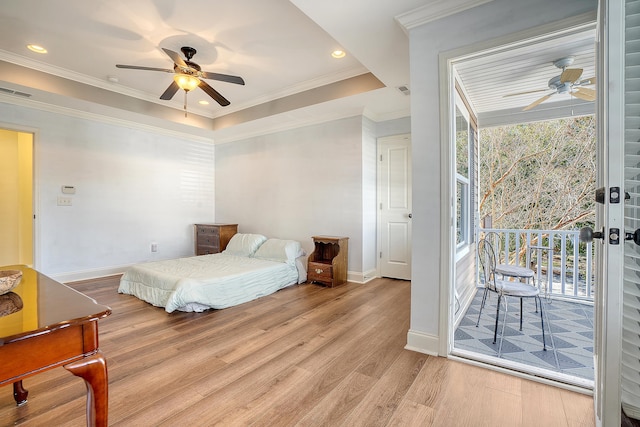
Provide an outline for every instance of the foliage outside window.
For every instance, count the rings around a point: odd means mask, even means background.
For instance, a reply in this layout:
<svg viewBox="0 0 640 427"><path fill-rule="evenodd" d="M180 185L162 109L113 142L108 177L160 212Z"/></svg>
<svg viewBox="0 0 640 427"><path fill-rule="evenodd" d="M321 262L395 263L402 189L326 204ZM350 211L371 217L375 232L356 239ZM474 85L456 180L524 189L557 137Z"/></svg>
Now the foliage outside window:
<svg viewBox="0 0 640 427"><path fill-rule="evenodd" d="M471 215L470 208L470 179L469 175L470 167L469 163L470 159L469 155L472 138L472 134L467 120L460 109L456 106L456 125L455 129L456 163L456 244L459 249L470 243L470 219Z"/></svg>
<svg viewBox="0 0 640 427"><path fill-rule="evenodd" d="M596 166L595 148L596 138L595 119L593 115L548 121L480 129L480 195L479 207L481 218L491 214L494 229L526 229L549 230L574 229L587 225L593 227L595 216L594 198Z"/></svg>

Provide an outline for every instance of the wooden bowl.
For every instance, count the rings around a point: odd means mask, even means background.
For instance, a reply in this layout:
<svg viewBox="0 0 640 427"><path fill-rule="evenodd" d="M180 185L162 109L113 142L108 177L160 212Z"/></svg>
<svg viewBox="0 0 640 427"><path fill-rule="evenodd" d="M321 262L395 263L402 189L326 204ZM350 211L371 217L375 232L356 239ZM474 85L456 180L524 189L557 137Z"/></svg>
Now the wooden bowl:
<svg viewBox="0 0 640 427"><path fill-rule="evenodd" d="M16 287L20 283L23 273L19 270L0 270L0 296L10 291Z"/></svg>

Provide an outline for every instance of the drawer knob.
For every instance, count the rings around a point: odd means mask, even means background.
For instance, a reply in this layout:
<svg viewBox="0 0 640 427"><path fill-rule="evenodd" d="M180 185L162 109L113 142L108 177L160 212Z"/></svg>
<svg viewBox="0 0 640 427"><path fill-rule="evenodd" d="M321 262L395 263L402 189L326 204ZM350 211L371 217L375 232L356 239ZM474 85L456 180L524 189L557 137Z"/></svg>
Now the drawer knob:
<svg viewBox="0 0 640 427"><path fill-rule="evenodd" d="M316 274L320 274L324 271L321 269L320 269L316 268L315 270Z"/></svg>

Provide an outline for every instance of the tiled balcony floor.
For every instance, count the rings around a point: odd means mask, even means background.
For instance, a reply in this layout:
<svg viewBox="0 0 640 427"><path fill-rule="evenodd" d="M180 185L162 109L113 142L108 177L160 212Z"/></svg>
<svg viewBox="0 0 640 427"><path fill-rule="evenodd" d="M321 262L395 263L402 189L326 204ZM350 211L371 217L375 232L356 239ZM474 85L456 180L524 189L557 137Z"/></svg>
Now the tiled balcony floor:
<svg viewBox="0 0 640 427"><path fill-rule="evenodd" d="M506 325L504 321L505 306L501 304L497 343L493 345L497 297L496 293L489 293L478 327L476 327L482 296L484 289L478 289L475 298L461 321L455 333L455 348L474 352L578 377L590 380L594 379L593 358L593 305L554 299L549 302L542 298L544 311L544 322L547 346L547 351L543 351L540 314L535 312L535 303L533 299L524 299L523 330L519 331L519 299L512 297L508 298L508 312Z"/></svg>

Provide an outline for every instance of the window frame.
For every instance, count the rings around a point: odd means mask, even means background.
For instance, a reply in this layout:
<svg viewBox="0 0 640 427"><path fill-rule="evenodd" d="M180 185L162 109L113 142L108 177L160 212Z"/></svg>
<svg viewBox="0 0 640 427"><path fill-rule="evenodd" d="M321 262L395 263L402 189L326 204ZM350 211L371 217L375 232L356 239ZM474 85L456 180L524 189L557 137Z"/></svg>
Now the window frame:
<svg viewBox="0 0 640 427"><path fill-rule="evenodd" d="M453 149L455 170L455 204L456 216L455 220L456 252L459 255L468 251L468 247L472 244L471 221L472 216L471 197L472 154L472 149L474 142L473 128L470 122L470 113L465 104L458 93L455 93L454 116L456 119L454 122L453 140L454 150ZM465 120L467 128L467 143L466 147L467 157L467 177L458 172L458 154L457 145L458 119L458 111ZM458 208L460 213L460 218L458 222ZM459 184L462 188L459 192ZM460 239L457 237L461 235Z"/></svg>

